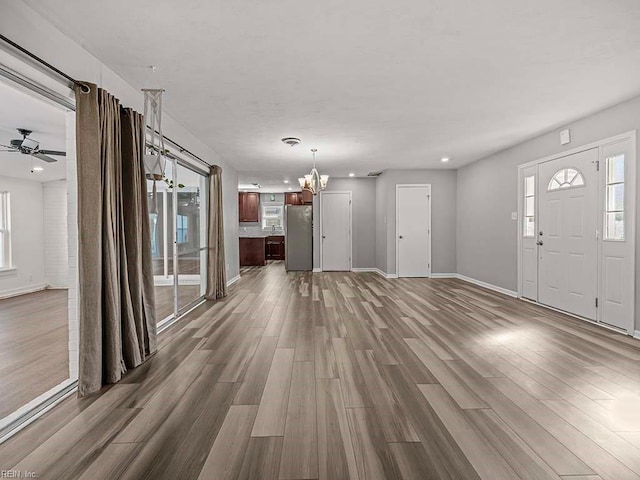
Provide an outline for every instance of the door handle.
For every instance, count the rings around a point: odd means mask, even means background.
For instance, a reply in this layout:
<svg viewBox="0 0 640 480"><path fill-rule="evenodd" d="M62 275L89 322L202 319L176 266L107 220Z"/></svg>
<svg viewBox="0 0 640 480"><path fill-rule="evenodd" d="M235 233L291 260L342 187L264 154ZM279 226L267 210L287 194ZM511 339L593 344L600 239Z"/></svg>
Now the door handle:
<svg viewBox="0 0 640 480"><path fill-rule="evenodd" d="M541 246L543 245L543 241L538 241L537 240L536 245Z"/></svg>
<svg viewBox="0 0 640 480"><path fill-rule="evenodd" d="M401 235L400 234L399 239L403 239L403 236Z"/></svg>
<svg viewBox="0 0 640 480"><path fill-rule="evenodd" d="M323 239L325 239L327 237L323 235L322 238Z"/></svg>

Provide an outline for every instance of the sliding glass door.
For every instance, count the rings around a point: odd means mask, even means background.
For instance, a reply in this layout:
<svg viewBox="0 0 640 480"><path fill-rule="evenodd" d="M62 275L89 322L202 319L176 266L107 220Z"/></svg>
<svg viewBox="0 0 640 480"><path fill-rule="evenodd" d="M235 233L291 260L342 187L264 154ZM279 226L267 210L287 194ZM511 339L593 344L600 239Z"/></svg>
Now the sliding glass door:
<svg viewBox="0 0 640 480"><path fill-rule="evenodd" d="M168 161L165 171L166 181L156 181L156 194L153 193L153 181L148 181L150 221L157 319L160 325L168 322L175 318L202 299L206 286L207 179L204 173L191 168L174 158Z"/></svg>
<svg viewBox="0 0 640 480"><path fill-rule="evenodd" d="M178 164L177 174L181 187L177 188L176 230L177 268L178 275L177 290L177 303L178 313L184 310L204 296L206 285L206 234L207 219L206 215L207 195L207 186L206 177Z"/></svg>

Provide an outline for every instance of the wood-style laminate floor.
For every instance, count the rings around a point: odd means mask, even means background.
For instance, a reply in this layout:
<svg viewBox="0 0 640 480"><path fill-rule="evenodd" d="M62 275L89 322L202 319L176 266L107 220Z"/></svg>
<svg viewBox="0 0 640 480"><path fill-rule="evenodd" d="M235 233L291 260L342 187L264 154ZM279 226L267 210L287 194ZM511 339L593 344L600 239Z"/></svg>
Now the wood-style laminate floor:
<svg viewBox="0 0 640 480"><path fill-rule="evenodd" d="M154 288L157 321L160 321L174 314L174 285L156 285ZM200 285L178 285L178 303L179 309L186 306L195 301L200 297Z"/></svg>
<svg viewBox="0 0 640 480"><path fill-rule="evenodd" d="M357 479L558 479L640 479L640 342L578 320L453 279L385 279L372 273L285 273L281 264L247 268L224 301L203 306L161 336L159 353L116 385L87 399L69 399L0 447L0 468L34 472L41 478L64 479Z"/></svg>
<svg viewBox="0 0 640 480"><path fill-rule="evenodd" d="M0 419L6 416L50 389L61 383L69 377L68 356L68 290L45 290L0 300Z"/></svg>

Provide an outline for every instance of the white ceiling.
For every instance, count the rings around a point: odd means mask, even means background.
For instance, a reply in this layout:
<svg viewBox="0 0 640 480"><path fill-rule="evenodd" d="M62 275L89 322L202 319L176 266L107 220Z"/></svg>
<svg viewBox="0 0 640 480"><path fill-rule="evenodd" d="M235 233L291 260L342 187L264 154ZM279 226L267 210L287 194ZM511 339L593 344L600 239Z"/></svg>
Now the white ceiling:
<svg viewBox="0 0 640 480"><path fill-rule="evenodd" d="M317 147L320 172L342 177L352 170L359 175L388 168L455 168L640 93L640 3L636 0L486 0L478 3L465 0L352 0L348 2L333 0L207 1L109 0L25 0L33 7L137 88L159 85L166 89L165 104L167 112L239 169L241 182L260 175L295 178L311 169L311 147ZM280 137L298 136L304 143L294 149L280 143ZM452 158L446 166L438 160L444 155Z"/></svg>
<svg viewBox="0 0 640 480"><path fill-rule="evenodd" d="M19 139L23 137L17 132L17 127L32 130L31 138L39 142L41 149L57 150L64 151L66 134L65 113L61 107L57 107L38 99L34 96L13 88L4 83L0 82L0 145L9 145L11 139ZM66 178L66 166L65 157L58 156L52 157L59 160L53 164L15 152L1 152L0 154L0 175L34 181L45 182L59 180ZM41 166L44 170L39 173L31 173L32 166ZM1 146L0 150L8 150Z"/></svg>

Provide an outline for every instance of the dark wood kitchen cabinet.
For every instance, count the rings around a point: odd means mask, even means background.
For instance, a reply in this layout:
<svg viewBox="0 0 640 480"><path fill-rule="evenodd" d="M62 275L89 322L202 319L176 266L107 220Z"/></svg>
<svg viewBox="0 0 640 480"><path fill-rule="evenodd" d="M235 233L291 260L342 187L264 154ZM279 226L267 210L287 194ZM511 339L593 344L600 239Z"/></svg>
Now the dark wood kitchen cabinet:
<svg viewBox="0 0 640 480"><path fill-rule="evenodd" d="M285 236L269 236L266 239L265 244L266 260L285 260Z"/></svg>
<svg viewBox="0 0 640 480"><path fill-rule="evenodd" d="M265 237L241 237L239 240L239 248L240 266L262 266L266 265L265 250Z"/></svg>
<svg viewBox="0 0 640 480"><path fill-rule="evenodd" d="M302 192L300 192L301 200L302 204L312 204L313 202L313 194L308 190L302 190Z"/></svg>
<svg viewBox="0 0 640 480"><path fill-rule="evenodd" d="M296 205L313 204L313 195L309 190L304 190L300 192L289 192L285 193L285 205Z"/></svg>
<svg viewBox="0 0 640 480"><path fill-rule="evenodd" d="M239 222L259 222L259 212L260 198L259 193L251 192L241 192L238 194L239 204Z"/></svg>
<svg viewBox="0 0 640 480"><path fill-rule="evenodd" d="M288 192L286 193L285 194L285 205L300 205L302 204L302 200L300 192Z"/></svg>

